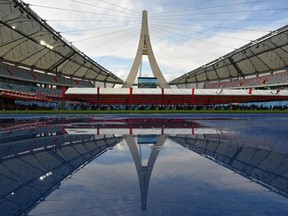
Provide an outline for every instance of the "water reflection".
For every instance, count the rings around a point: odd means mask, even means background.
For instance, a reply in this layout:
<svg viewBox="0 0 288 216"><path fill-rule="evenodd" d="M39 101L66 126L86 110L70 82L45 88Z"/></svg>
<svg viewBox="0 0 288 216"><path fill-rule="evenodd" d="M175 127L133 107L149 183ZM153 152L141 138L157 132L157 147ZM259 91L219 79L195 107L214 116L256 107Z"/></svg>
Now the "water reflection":
<svg viewBox="0 0 288 216"><path fill-rule="evenodd" d="M196 137L189 135L185 135L183 136L170 136L169 138L175 142L210 160L219 164L245 177L250 180L259 184L264 187L268 188L270 190L283 196L288 197L288 182L287 175L288 167L287 158L288 156L287 152L273 152L273 150L263 149L258 147L244 146L239 146L234 144L228 143L221 139L214 139L210 136Z"/></svg>
<svg viewBox="0 0 288 216"><path fill-rule="evenodd" d="M203 121L199 119L123 119L119 118L111 119L89 117L84 119L80 118L45 119L34 121L28 120L1 124L0 145L0 203L1 215L142 215L286 215L288 208L287 196L288 196L287 164L288 151L285 147L281 149L273 143L266 143L262 139L262 147L250 141L251 137L245 135L245 130L252 129L251 120L216 119ZM284 129L280 127L271 131L270 135L272 140L276 133ZM260 119L265 126L266 120Z"/></svg>

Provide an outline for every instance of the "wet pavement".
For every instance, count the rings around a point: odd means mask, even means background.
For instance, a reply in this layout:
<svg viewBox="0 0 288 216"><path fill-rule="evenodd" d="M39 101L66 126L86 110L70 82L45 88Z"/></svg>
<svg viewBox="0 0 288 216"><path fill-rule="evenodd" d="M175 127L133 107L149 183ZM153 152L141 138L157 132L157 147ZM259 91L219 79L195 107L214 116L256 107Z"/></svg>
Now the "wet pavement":
<svg viewBox="0 0 288 216"><path fill-rule="evenodd" d="M163 115L62 115L52 116L18 115L4 116L10 121L2 121L0 129L0 215L108 215L254 215L288 215L288 135L287 130L288 116L279 114L274 115L240 114L234 115L200 114Z"/></svg>

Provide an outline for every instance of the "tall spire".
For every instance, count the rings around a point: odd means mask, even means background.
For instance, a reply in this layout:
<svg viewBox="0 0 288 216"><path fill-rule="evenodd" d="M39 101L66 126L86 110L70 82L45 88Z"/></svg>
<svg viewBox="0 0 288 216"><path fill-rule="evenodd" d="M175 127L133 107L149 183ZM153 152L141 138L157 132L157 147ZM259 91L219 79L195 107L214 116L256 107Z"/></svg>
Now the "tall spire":
<svg viewBox="0 0 288 216"><path fill-rule="evenodd" d="M144 10L142 13L142 22L140 39L135 59L134 60L132 67L128 76L123 86L123 88L130 88L132 87L138 73L142 58L143 55L147 55L153 73L155 78L157 78L158 84L161 88L170 88L170 87L164 77L156 61L152 48L149 35L147 11Z"/></svg>

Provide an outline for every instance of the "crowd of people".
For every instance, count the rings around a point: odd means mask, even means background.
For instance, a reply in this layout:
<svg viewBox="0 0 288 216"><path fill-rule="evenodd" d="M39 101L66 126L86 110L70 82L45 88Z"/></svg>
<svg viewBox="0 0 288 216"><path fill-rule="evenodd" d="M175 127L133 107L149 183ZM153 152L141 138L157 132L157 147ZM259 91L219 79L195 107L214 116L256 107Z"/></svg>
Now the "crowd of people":
<svg viewBox="0 0 288 216"><path fill-rule="evenodd" d="M24 101L20 100L2 100L0 103L0 109L3 110L62 110L60 109L68 110L73 110L77 111L84 110L121 110L179 110L288 110L288 102L284 101L268 102L264 102L236 104L212 105L192 105L188 104L178 105L125 105L103 105L93 104L78 102L64 102L60 101L50 102Z"/></svg>

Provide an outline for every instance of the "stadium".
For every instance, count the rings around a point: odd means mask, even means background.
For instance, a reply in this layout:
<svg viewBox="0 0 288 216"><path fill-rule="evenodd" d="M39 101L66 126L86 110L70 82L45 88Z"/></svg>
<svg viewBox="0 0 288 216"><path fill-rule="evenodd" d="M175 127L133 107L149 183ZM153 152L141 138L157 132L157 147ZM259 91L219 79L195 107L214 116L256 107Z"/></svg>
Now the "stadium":
<svg viewBox="0 0 288 216"><path fill-rule="evenodd" d="M102 65L98 63L63 37L58 29L53 28L30 7L25 1L17 0L0 1L0 21L1 25L0 50L0 80L1 110L15 110L28 109L37 110L46 109L50 110L69 109L151 109L196 109L235 106L243 107L258 104L269 104L281 109L287 109L285 103L288 99L288 26L286 25L272 31L267 34L205 64L181 75L162 85L159 78L158 88L137 88L134 77L130 86L126 87L129 77L124 82L124 77L120 77ZM148 32L141 47L136 53L142 56L148 55L151 66L156 62L153 52L149 54L152 50ZM155 71L153 79L163 73ZM136 77L138 70L133 72ZM139 48L141 43L141 35L140 37ZM134 65L138 57L136 56Z"/></svg>
<svg viewBox="0 0 288 216"><path fill-rule="evenodd" d="M43 215L63 216L102 215L160 215L204 215L257 215L288 215L288 148L287 141L288 107L288 8L284 0L227 0L195 1L148 0L144 1L126 0L115 1L111 0L0 0L0 207L0 215L38 216Z"/></svg>

